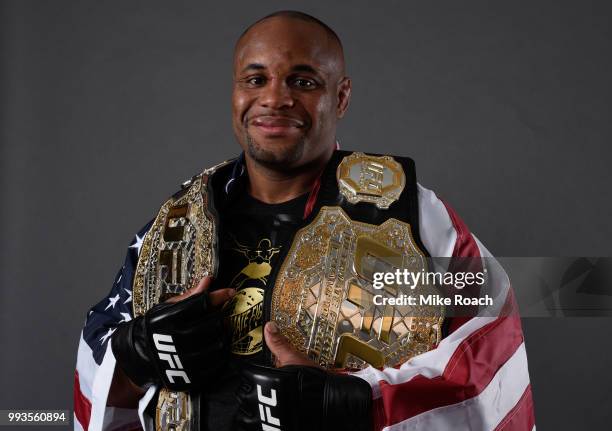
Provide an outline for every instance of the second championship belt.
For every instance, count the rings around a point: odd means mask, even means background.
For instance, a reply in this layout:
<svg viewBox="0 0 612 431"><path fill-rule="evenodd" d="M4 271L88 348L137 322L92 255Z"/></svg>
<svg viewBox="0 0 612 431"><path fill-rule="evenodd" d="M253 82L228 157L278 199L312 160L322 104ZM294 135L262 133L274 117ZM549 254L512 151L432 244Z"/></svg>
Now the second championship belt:
<svg viewBox="0 0 612 431"><path fill-rule="evenodd" d="M412 357L430 350L440 342L444 309L439 306L420 306L394 305L393 299L406 295L424 295L433 293L433 287L422 285L415 286L388 284L374 288L375 274L407 270L416 273L428 270L428 257L418 244L410 224L397 218L386 217L386 213L399 214L386 209L402 198L406 181L403 166L389 156L373 156L360 153L353 153L344 157L337 166L336 179L340 205L322 206L309 224L298 231L277 275L271 299L270 318L275 321L294 347L326 369L340 368L361 369L370 365L378 368L398 366ZM357 203L367 214L364 218L384 220L376 224L353 220L349 214Z"/></svg>
<svg viewBox="0 0 612 431"><path fill-rule="evenodd" d="M212 212L210 203L212 191L208 183L214 171L229 163L225 162L206 170L183 184L183 189L164 203L150 229L144 237L133 282L133 308L135 316L140 316L157 304L173 296L178 295L197 284L202 277L214 274L218 265L215 245L218 232L216 216ZM197 395L186 392L172 391L165 388L160 388L155 415L155 431L199 431L199 416Z"/></svg>

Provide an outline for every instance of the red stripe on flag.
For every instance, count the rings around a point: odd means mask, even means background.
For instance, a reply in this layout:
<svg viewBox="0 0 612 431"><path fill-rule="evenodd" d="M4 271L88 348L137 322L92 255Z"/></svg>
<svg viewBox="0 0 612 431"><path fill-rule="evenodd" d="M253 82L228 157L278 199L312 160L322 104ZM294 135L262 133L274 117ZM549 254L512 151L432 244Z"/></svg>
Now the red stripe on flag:
<svg viewBox="0 0 612 431"><path fill-rule="evenodd" d="M480 257L480 252L477 244L467 226L450 205L442 200L450 218L457 235L452 255L454 257Z"/></svg>
<svg viewBox="0 0 612 431"><path fill-rule="evenodd" d="M512 356L523 341L520 319L514 314L508 317L501 317L476 331L460 343L448 362L442 375L431 379L419 374L406 383L390 384L384 381L380 382L386 425L395 424L431 409L458 403L476 396L485 388L505 362ZM513 307L514 299L510 290L504 308Z"/></svg>
<svg viewBox="0 0 612 431"><path fill-rule="evenodd" d="M91 403L82 393L80 388L79 377L78 371L75 371L74 388L74 412L77 419L81 425L84 430L87 430L88 428L91 416Z"/></svg>
<svg viewBox="0 0 612 431"><path fill-rule="evenodd" d="M481 257L479 248L468 227L450 205L443 200L441 200L445 207L450 218L457 235L452 254L452 258L467 258L467 260L455 260L451 259L451 265L448 269L449 272L478 272L483 269L478 261L478 267L475 267L476 259ZM476 314L477 310L473 309L472 311L465 309L461 316L456 316L450 319L450 323L448 327L450 333L452 333L468 321ZM462 267L464 265L470 265L466 268ZM473 294L477 295L478 292L474 291Z"/></svg>
<svg viewBox="0 0 612 431"><path fill-rule="evenodd" d="M500 423L495 429L495 431L531 431L535 424L535 419L532 394L530 385L528 385L519 401Z"/></svg>

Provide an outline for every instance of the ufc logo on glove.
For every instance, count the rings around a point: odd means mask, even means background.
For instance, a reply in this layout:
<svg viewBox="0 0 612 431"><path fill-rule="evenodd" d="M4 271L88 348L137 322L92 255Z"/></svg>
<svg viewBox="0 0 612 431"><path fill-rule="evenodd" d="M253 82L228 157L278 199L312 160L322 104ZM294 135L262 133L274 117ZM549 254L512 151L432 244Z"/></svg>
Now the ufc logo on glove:
<svg viewBox="0 0 612 431"><path fill-rule="evenodd" d="M272 415L271 407L276 407L277 403L276 394L276 390L271 388L271 395L268 397L264 396L262 392L262 386L257 383L257 395L259 403L259 408L260 416L262 423L262 431L280 431L280 428L276 428L281 426L280 420Z"/></svg>
<svg viewBox="0 0 612 431"><path fill-rule="evenodd" d="M154 333L152 336L155 346L158 351L158 355L161 360L168 362L171 369L165 370L166 375L171 383L175 383L174 377L181 377L188 384L191 382L183 368L182 364L179 357L176 353L176 347L174 346L172 336L168 335Z"/></svg>

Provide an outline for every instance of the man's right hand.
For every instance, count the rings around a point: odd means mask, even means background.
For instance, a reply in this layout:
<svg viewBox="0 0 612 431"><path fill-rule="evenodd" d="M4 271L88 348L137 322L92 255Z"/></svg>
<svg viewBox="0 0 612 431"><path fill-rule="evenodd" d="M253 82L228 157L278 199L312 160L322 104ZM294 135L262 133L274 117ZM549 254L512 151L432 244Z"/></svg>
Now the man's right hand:
<svg viewBox="0 0 612 431"><path fill-rule="evenodd" d="M220 310L223 304L236 294L234 289L221 289L208 293L213 278L204 277L197 286L152 308L143 315L118 326L111 338L112 349L118 365L131 381L140 387L150 384L160 384L172 390L188 390L201 387L217 378L221 369L227 362L230 352L230 342L228 333L224 328Z"/></svg>

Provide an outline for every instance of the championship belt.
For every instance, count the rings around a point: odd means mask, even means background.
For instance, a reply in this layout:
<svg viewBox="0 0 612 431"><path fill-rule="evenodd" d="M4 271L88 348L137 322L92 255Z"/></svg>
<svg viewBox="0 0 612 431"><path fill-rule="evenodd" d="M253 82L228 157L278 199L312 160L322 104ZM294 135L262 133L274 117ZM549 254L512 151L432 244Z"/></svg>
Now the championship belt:
<svg viewBox="0 0 612 431"><path fill-rule="evenodd" d="M196 285L202 277L214 274L217 264L217 252L214 247L218 231L216 219L209 209L210 191L208 184L209 177L218 169L228 164L229 161L210 168L183 184L183 189L163 204L155 220L143 240L133 283L133 310L135 316L140 316L155 305ZM198 416L194 396L186 392L171 391L161 387L159 394L155 418L156 431L194 431L198 429Z"/></svg>
<svg viewBox="0 0 612 431"><path fill-rule="evenodd" d="M277 275L272 296L270 315L294 347L325 368L343 368L362 369L369 365L376 367L397 366L414 356L430 350L440 341L444 309L438 306L422 306L390 305L382 300L406 294L416 295L433 293L432 286L385 285L384 289L373 289L374 272L393 272L404 269L416 273L428 270L428 258L414 240L410 224L393 218L388 219L379 225L375 225L352 220L342 208L337 206L323 206L312 222L298 231ZM400 197L406 181L402 166L389 156L372 156L361 153L354 153L343 158L337 169L337 180L340 193L352 204L364 202L385 210Z"/></svg>
<svg viewBox="0 0 612 431"><path fill-rule="evenodd" d="M411 307L373 304L375 294L384 297L397 296L410 287L386 285L381 291L373 288L373 273L407 269L416 272L428 269L428 259L415 237L411 224L393 217L393 204L404 197L416 200L416 189L403 191L407 183L403 166L392 157L353 153L344 157L337 167L334 178L321 184L321 195L329 182L334 182L333 196L346 201L347 206L323 205L312 221L296 233L292 244L275 278L271 278L271 305L268 316L276 322L295 348L303 352L325 368L354 368L396 366L414 356L432 349L441 340L442 307ZM209 180L216 171L231 162L225 162L203 172L184 185L184 189L165 203L143 241L133 284L133 304L135 316L141 315L155 305L194 286L204 275L215 274L218 264L217 247L218 223L210 205L212 189ZM155 422L157 431L194 431L199 429L196 395L163 389L159 393ZM366 204L379 223L371 224L350 219L348 207ZM426 286L418 286L409 293L429 293ZM331 163L339 155L344 152L336 152Z"/></svg>

